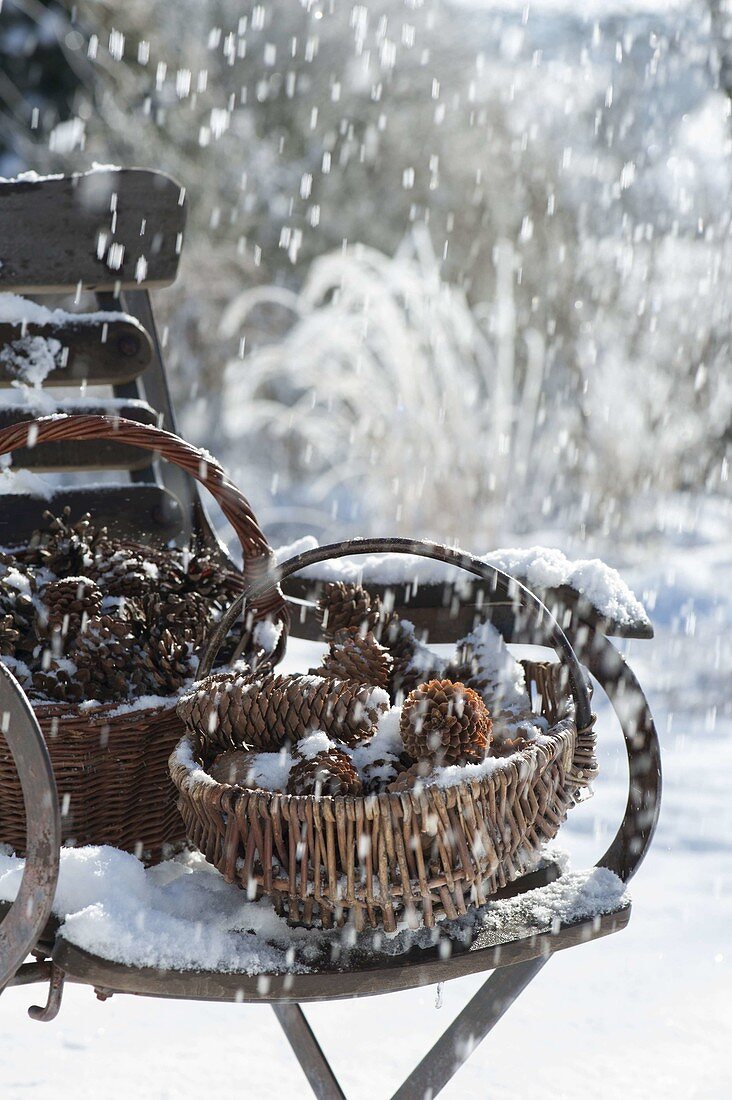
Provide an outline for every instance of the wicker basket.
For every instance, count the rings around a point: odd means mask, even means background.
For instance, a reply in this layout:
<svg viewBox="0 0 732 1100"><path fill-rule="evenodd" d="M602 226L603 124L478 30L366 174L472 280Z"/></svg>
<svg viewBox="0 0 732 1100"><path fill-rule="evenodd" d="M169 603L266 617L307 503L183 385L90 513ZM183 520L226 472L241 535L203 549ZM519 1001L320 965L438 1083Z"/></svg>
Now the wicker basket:
<svg viewBox="0 0 732 1100"><path fill-rule="evenodd" d="M183 730L175 711L175 696L167 704L133 709L113 703L87 710L76 704L34 704L34 709L47 742L61 805L63 841L75 844L108 844L132 851L155 863L169 847L184 840L184 827L175 806L175 793L168 774L167 760ZM108 439L153 451L177 465L208 488L236 532L243 549L244 570L239 583L243 587L270 573L271 551L249 505L215 461L171 433L118 418L97 415L42 418L0 430L0 455L27 444L29 430L37 433L36 442ZM4 738L0 734L0 841L22 852L26 838L25 815L22 792L14 762ZM283 623L282 639L287 635L288 615L278 588L268 585L262 599L250 602L249 628L255 619L271 616Z"/></svg>
<svg viewBox="0 0 732 1100"><path fill-rule="evenodd" d="M501 583L541 618L565 663L524 662L527 680L551 728L540 741L502 761L485 777L444 788L428 785L420 790L356 797L292 796L217 783L201 769L205 759L196 759L187 738L171 758L171 769L188 838L223 875L257 897L266 895L291 922L329 927L350 919L358 930L367 925L393 931L400 920L432 927L441 916L456 918L523 873L535 858L543 843L555 836L568 811L596 773L593 725L586 682L566 639L548 612L530 592L490 567L445 548L388 540L371 540L367 543L340 544L338 552L373 552L405 548L460 565L479 576ZM282 580L304 565L335 555L331 546L302 555L281 567ZM217 639L213 639L201 665L210 665Z"/></svg>

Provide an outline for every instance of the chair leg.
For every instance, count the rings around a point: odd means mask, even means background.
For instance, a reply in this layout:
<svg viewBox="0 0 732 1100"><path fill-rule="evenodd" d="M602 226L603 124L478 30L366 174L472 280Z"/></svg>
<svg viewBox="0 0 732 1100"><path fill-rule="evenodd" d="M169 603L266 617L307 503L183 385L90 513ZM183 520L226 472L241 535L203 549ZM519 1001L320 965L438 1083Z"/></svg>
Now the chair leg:
<svg viewBox="0 0 732 1100"><path fill-rule="evenodd" d="M495 970L424 1058L394 1094L391 1100L431 1100L440 1092L504 1014L510 1006L546 963L547 958L539 958Z"/></svg>
<svg viewBox="0 0 732 1100"><path fill-rule="evenodd" d="M318 1100L347 1100L299 1004L293 1003L272 1004L273 1010Z"/></svg>

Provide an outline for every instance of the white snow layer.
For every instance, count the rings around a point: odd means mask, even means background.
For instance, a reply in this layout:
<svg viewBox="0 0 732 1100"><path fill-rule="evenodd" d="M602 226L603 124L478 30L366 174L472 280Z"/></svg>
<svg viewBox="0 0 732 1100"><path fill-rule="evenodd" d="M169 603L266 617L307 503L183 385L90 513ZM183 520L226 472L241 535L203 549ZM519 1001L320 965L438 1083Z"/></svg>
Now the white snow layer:
<svg viewBox="0 0 732 1100"><path fill-rule="evenodd" d="M646 610L615 569L598 559L569 560L559 549L538 546L527 548L499 549L476 557L481 561L502 570L533 589L546 589L567 585L582 595L600 615L622 625L640 624L650 625ZM467 583L470 575L458 567L449 567L438 561L409 554L390 553L348 557L309 566L299 574L325 580L390 584L409 583L416 587L427 584L441 583L449 578L460 577ZM289 545L279 548L275 553L280 564L295 555L317 547L319 542L312 536L306 536Z"/></svg>
<svg viewBox="0 0 732 1100"><path fill-rule="evenodd" d="M249 902L244 892L227 882L197 853L188 853L147 870L133 855L105 846L62 850L60 872L54 907L66 939L84 949L125 965L257 974L307 971L329 944L350 942L356 950L399 954L417 946L433 946L435 931L405 929L391 936L370 932L344 938L342 931L292 929L276 915L267 901ZM561 924L612 911L627 900L623 883L608 870L565 873L557 882L512 899L491 902L460 919L441 923L437 937L467 943L482 930L513 935L555 929ZM0 900L9 901L16 897L25 861L4 852L0 856Z"/></svg>
<svg viewBox="0 0 732 1100"><path fill-rule="evenodd" d="M0 293L0 323L45 325L71 323L76 324L95 324L101 322L117 321L126 315L120 311L95 311L87 313L75 313L60 309L52 310L36 302L18 295L9 293Z"/></svg>

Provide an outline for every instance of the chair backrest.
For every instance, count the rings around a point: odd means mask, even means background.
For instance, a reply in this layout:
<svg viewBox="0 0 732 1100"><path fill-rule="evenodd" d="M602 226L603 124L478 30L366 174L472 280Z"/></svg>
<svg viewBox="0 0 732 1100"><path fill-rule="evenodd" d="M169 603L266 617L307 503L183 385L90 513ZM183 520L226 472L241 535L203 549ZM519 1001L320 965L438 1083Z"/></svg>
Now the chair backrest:
<svg viewBox="0 0 732 1100"><path fill-rule="evenodd" d="M0 293L12 295L0 299L0 388L25 382L31 385L24 405L0 402L0 427L46 412L105 412L175 431L175 423L148 289L170 285L176 277L186 217L184 190L173 179L157 171L105 168L74 176L41 178L31 174L0 183ZM195 529L209 541L214 538L195 485L184 472L153 460L147 452L112 442L96 444L49 444L35 447L31 446L13 454L13 468L59 471L114 469L126 471L126 483L61 488L50 498L0 495L0 546L23 540L38 523L45 508L59 510L69 503L75 516L88 509L117 533L147 541L186 540ZM91 290L97 307L93 312L77 313L46 309L37 299L48 294L80 295ZM32 384L43 377L43 387L79 387L73 397L53 401L52 392L39 394L38 410L34 408ZM113 397L103 396L98 387L111 387Z"/></svg>

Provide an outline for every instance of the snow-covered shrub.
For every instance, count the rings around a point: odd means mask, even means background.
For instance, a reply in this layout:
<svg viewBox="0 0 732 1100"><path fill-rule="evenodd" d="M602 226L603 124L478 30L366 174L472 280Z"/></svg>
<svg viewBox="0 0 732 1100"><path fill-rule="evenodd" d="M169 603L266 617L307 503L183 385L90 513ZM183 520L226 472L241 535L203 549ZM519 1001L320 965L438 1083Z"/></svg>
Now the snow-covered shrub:
<svg viewBox="0 0 732 1100"><path fill-rule="evenodd" d="M468 527L479 540L491 539L503 522L506 503L518 496L527 475L538 477L530 454L541 387L541 363L519 384L514 372L511 273L505 279L508 298L496 304L501 323L496 334L488 334L460 289L443 282L427 233L415 233L393 258L362 245L328 254L314 262L299 294L279 289L245 291L230 304L221 321L226 336L251 332L264 305L289 312L291 322L284 336L228 363L221 412L226 437L237 440L242 475L267 486L276 472L280 519L291 516L293 529L307 517L317 527L343 531L372 530L425 533L442 538L456 537ZM540 471L545 492L551 490L551 457Z"/></svg>

